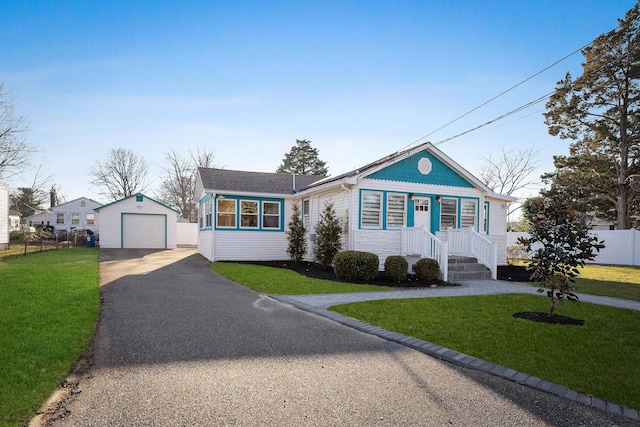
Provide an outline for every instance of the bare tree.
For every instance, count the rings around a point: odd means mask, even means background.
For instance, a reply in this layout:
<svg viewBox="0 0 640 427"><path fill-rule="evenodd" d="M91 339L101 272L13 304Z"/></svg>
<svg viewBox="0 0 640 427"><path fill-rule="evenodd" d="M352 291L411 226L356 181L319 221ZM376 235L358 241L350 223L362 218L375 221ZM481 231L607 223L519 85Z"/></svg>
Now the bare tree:
<svg viewBox="0 0 640 427"><path fill-rule="evenodd" d="M539 182L530 176L539 164L538 155L539 151L532 148L517 150L508 150L501 147L501 152L499 156L493 157L490 155L483 158L484 163L479 175L481 181L498 194L511 195L519 190L527 188Z"/></svg>
<svg viewBox="0 0 640 427"><path fill-rule="evenodd" d="M4 85L0 82L0 179L11 177L17 175L30 166L30 161L32 154L39 150L27 143L23 135L28 129L25 116L16 116L14 110L14 106L12 101L3 89Z"/></svg>
<svg viewBox="0 0 640 427"><path fill-rule="evenodd" d="M98 161L96 165L91 169L90 174L93 178L91 183L100 188L99 193L113 200L118 200L143 191L147 188L148 165L144 159L131 150L123 148L115 148L108 151L107 158L102 162Z"/></svg>
<svg viewBox="0 0 640 427"><path fill-rule="evenodd" d="M199 148L196 153L190 152L188 158L174 151L165 154L166 164L163 168L164 173L156 197L163 202L178 209L181 213L183 217L187 219L191 222L197 222L197 211L193 203L193 197L198 167L213 167L213 160L214 156L213 151Z"/></svg>

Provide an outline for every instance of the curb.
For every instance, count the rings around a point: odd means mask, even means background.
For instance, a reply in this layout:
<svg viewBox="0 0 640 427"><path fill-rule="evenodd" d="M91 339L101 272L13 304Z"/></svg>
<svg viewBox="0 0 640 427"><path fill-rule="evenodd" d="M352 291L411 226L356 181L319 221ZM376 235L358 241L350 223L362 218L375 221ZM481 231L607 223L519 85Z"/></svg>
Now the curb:
<svg viewBox="0 0 640 427"><path fill-rule="evenodd" d="M362 332L377 336L383 339L397 343L444 361L460 366L485 372L504 379L594 408L638 422L640 421L640 411L598 398L594 396L579 392L551 382L458 352L435 344L387 330L328 310L291 300L285 296L276 296L270 295L268 297L300 309L329 319Z"/></svg>

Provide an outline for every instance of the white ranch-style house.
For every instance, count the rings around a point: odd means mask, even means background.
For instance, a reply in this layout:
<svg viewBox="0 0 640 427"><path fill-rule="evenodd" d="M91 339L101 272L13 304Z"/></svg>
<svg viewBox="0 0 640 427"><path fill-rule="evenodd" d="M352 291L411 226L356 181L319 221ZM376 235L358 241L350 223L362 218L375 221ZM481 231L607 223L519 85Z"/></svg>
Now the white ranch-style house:
<svg viewBox="0 0 640 427"><path fill-rule="evenodd" d="M379 256L381 269L387 256L402 255L412 260L422 257L435 258L440 264L446 281L451 256L474 257L496 277L497 265L506 263L507 206L514 198L496 193L429 142L414 148L398 152L350 172L333 177L308 176L201 168L198 173L194 198L199 204L198 252L211 261L258 261L287 259L287 232L294 202L300 205L308 238L307 260L313 260L312 243L315 237L314 230L325 204L331 203L343 223L343 249L373 252Z"/></svg>
<svg viewBox="0 0 640 427"><path fill-rule="evenodd" d="M24 219L26 226L34 226L43 225L53 226L55 231L59 231L63 230L68 231L75 229L91 230L92 232L97 233L99 228L98 214L93 210L102 204L87 197L81 197L71 201L50 207L48 210L35 214Z"/></svg>

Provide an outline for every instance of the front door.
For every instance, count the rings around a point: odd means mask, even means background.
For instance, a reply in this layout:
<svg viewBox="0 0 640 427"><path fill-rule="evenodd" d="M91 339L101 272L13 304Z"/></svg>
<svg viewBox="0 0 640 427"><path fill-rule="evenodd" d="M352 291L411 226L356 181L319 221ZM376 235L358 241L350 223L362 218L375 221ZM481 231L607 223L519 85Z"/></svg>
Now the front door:
<svg viewBox="0 0 640 427"><path fill-rule="evenodd" d="M414 197L414 227L425 227L431 233L430 223L430 219L431 215L430 210L430 198L426 197Z"/></svg>

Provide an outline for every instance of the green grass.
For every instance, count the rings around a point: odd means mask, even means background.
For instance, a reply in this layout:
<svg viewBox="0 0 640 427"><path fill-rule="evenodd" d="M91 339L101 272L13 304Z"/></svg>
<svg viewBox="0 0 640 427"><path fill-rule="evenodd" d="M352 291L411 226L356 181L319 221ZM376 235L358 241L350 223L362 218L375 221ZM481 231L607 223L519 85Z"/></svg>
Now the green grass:
<svg viewBox="0 0 640 427"><path fill-rule="evenodd" d="M99 300L98 250L88 248L71 248L51 251L0 261L0 425L26 425L73 368L79 358L91 342L97 317Z"/></svg>
<svg viewBox="0 0 640 427"><path fill-rule="evenodd" d="M587 265L580 270L580 274L576 279L576 291L589 294L607 296L640 301L640 267L620 266Z"/></svg>
<svg viewBox="0 0 640 427"><path fill-rule="evenodd" d="M389 287L360 284L353 284L310 278L288 269L247 264L220 262L215 262L210 265L212 270L230 279L262 293L276 295L293 295L312 294L379 291L386 291Z"/></svg>
<svg viewBox="0 0 640 427"><path fill-rule="evenodd" d="M513 314L520 311L548 311L549 302L546 298L533 295L502 295L498 296L484 296L373 301L332 307L332 311L414 337L563 385L567 387L633 408L640 408L640 312L582 303L566 303L558 309L558 314L586 320L584 326L551 325L513 318Z"/></svg>

